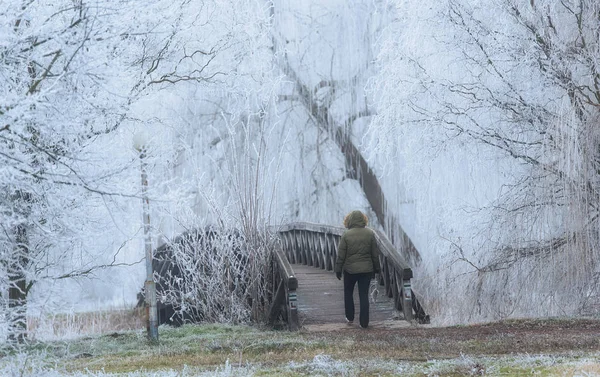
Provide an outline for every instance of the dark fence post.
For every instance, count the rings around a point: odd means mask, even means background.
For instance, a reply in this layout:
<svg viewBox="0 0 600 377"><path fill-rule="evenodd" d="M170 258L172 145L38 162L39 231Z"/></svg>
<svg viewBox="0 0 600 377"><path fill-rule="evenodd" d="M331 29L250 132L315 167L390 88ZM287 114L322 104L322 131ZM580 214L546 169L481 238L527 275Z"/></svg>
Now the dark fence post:
<svg viewBox="0 0 600 377"><path fill-rule="evenodd" d="M288 309L288 327L290 331L297 331L299 328L299 324L297 306L297 298L296 289L288 288L288 301L287 305Z"/></svg>
<svg viewBox="0 0 600 377"><path fill-rule="evenodd" d="M409 321L413 321L412 302L412 292L411 283L410 279L412 278L412 270L409 268L404 268L402 274L402 304L403 312L405 320Z"/></svg>

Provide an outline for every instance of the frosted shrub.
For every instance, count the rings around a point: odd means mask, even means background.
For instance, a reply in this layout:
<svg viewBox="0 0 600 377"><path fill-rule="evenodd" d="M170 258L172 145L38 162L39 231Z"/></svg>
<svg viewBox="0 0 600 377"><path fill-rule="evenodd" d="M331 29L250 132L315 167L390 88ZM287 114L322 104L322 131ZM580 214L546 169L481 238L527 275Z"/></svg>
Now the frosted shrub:
<svg viewBox="0 0 600 377"><path fill-rule="evenodd" d="M174 307L174 321L200 321L240 323L259 318L264 311L264 301L266 285L265 273L269 266L270 256L269 252L271 243L268 239L268 234L255 235L254 241L239 232L228 229L211 227L200 231L188 232L161 248L157 257L158 265L160 269L156 276L160 302ZM254 319L252 313L256 313Z"/></svg>

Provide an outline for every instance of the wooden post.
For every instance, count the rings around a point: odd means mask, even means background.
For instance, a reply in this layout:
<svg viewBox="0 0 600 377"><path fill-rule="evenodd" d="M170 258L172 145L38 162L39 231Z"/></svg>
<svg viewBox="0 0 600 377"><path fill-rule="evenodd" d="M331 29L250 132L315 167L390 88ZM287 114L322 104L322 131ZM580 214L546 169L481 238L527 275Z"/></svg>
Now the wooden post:
<svg viewBox="0 0 600 377"><path fill-rule="evenodd" d="M299 324L297 308L297 298L296 289L289 289L287 294L288 298L288 326L290 331L297 331L299 327Z"/></svg>
<svg viewBox="0 0 600 377"><path fill-rule="evenodd" d="M412 269L407 268L402 271L402 305L404 316L406 321L413 321L412 304L412 292L411 283L410 279L412 278Z"/></svg>
<svg viewBox="0 0 600 377"><path fill-rule="evenodd" d="M274 269L278 272L273 274L273 278L277 280L272 283L279 285L269 312L270 319L274 320L279 313L283 313L285 315L289 330L294 331L298 330L299 324L297 309L297 296L296 291L298 283L286 254L281 248L274 251Z"/></svg>

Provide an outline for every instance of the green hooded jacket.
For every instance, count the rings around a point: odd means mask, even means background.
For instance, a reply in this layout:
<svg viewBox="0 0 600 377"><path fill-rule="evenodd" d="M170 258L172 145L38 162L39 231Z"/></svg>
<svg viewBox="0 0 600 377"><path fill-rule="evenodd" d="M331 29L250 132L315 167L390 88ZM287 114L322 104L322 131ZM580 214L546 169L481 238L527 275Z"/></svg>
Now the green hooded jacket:
<svg viewBox="0 0 600 377"><path fill-rule="evenodd" d="M361 211L353 211L348 215L345 226L349 229L342 235L338 248L338 253L335 268L335 272L340 272L345 271L351 274L380 272L379 254L374 232L370 229L366 227L367 223L365 217Z"/></svg>

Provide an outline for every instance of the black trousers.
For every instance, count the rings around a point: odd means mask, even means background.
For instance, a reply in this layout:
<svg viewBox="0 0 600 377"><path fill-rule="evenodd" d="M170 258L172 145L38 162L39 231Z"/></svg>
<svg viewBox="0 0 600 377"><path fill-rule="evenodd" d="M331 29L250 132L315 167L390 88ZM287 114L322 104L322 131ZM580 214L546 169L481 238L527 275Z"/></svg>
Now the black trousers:
<svg viewBox="0 0 600 377"><path fill-rule="evenodd" d="M355 285L358 281L358 288L360 304L360 311L359 320L361 327L367 327L369 323L369 307L368 292L372 273L365 273L351 274L344 271L344 292L345 314L346 318L350 321L353 321L355 316L355 311L353 295Z"/></svg>

